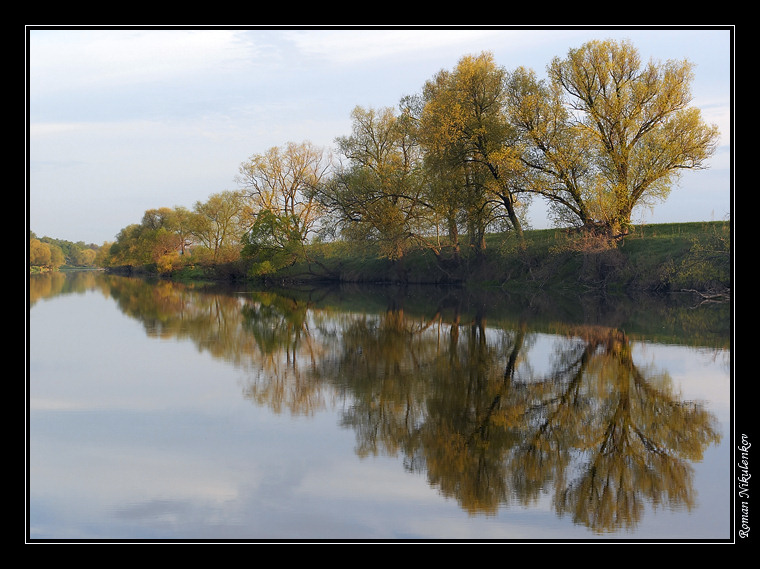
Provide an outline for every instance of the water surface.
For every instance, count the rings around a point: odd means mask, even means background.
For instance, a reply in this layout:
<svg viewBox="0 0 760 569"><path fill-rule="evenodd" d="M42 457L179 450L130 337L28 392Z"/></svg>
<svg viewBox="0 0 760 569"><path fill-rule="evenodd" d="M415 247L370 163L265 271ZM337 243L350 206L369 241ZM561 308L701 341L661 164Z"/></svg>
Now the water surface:
<svg viewBox="0 0 760 569"><path fill-rule="evenodd" d="M29 535L30 539L139 540L197 539L274 540L444 540L726 539L730 538L730 378L729 311L726 305L696 305L692 297L622 299L515 297L500 291L478 292L436 288L346 287L263 290L155 282L84 272L30 277L28 405Z"/></svg>

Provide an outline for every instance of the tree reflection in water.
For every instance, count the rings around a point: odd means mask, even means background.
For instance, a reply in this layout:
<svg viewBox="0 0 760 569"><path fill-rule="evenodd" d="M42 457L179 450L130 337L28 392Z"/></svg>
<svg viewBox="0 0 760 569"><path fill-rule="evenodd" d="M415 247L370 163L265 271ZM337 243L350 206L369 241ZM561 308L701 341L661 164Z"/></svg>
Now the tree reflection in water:
<svg viewBox="0 0 760 569"><path fill-rule="evenodd" d="M441 299L428 312L407 312L403 297L351 297L348 305L335 302L330 292L313 291L300 296L256 291L222 292L170 283L151 284L135 279L99 277L96 285L115 298L124 312L142 321L149 334L189 338L201 348L246 370L244 397L282 413L309 414L340 401L343 426L355 431L358 456L385 454L401 457L407 470L425 473L429 483L470 513L491 515L512 504L529 505L548 495L556 512L601 533L635 527L647 506L691 509L695 503L691 463L702 459L705 449L721 440L716 418L697 401L683 401L673 390L669 375L637 364L632 357L632 340L619 328L598 324L535 323L529 315L498 315L498 321L487 325L487 310ZM539 337L552 339L555 351L533 350ZM38 285L49 292L50 283Z"/></svg>
<svg viewBox="0 0 760 569"><path fill-rule="evenodd" d="M448 326L448 341L441 342L441 333L422 334L423 327L414 330L398 311L390 311L371 327L362 322L346 329L343 357L323 365L342 378L342 387L352 394L354 404L345 413L344 423L356 431L360 453L403 453L408 469L426 472L429 482L470 512L492 514L512 501L526 506L551 489L555 511L599 531L634 527L646 504L691 508L694 502L689 461L700 460L705 447L720 440L716 419L698 403L679 401L670 389L668 376L651 374L632 363L630 342L621 331L600 327L567 330L567 337L557 344L552 374L542 378L531 374L527 346L532 338L525 321L513 330L500 330L491 338L481 318L465 326Z"/></svg>

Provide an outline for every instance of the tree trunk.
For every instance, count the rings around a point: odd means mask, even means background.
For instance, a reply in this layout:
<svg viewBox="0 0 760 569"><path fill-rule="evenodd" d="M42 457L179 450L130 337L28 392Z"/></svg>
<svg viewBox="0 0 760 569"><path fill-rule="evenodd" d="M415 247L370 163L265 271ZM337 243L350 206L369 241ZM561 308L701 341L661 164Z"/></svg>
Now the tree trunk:
<svg viewBox="0 0 760 569"><path fill-rule="evenodd" d="M459 238L457 225L455 220L453 217L449 217L448 222L448 234L450 243L453 250L454 257L458 259L460 252Z"/></svg>
<svg viewBox="0 0 760 569"><path fill-rule="evenodd" d="M508 195L502 195L502 201L507 211L508 216L515 232L519 240L522 241L524 236L521 224L514 208L511 195L507 194Z"/></svg>

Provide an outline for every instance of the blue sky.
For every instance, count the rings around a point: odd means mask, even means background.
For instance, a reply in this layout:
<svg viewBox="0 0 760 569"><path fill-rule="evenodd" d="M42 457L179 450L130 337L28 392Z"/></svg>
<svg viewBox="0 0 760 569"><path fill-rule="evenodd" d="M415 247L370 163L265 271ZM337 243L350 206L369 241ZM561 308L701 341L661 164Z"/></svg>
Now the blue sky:
<svg viewBox="0 0 760 569"><path fill-rule="evenodd" d="M235 179L241 162L272 147L306 140L331 150L336 137L349 134L353 107L395 107L402 96L419 92L425 81L442 69L452 69L462 56L491 50L497 63L510 70L522 65L533 69L543 78L547 63L592 39L630 39L644 59L688 59L696 65L692 96L707 122L720 125L722 142L707 171L687 172L666 202L636 216L639 223L728 219L731 215L730 158L731 130L732 40L729 28L475 28L452 29L412 28L277 29L209 28L183 29L28 29L28 224L37 235L98 244L113 240L123 227L140 221L145 210L158 207L191 206L215 193L238 188ZM530 215L533 228L549 227L543 202L535 202Z"/></svg>

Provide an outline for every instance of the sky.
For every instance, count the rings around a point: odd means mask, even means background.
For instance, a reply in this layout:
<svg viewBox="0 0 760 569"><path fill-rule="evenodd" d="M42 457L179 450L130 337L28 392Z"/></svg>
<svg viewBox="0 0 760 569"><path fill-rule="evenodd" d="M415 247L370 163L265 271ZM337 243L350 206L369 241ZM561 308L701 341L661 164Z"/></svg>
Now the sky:
<svg viewBox="0 0 760 569"><path fill-rule="evenodd" d="M463 56L491 52L497 64L509 70L527 66L543 78L550 61L593 39L631 40L644 60L687 59L696 65L691 104L699 108L706 122L720 126L721 142L707 169L686 173L665 202L633 216L637 224L731 219L731 125L733 46L731 26L695 28L529 28L525 27L389 28L116 28L26 27L27 225L36 235L77 242L101 244L114 241L121 228L140 222L146 209L182 206L189 208L221 191L240 189L236 180L240 165L255 155L291 142L307 142L334 151L336 138L351 134L351 111L356 107L373 108L396 107L403 96L420 93L424 83L442 69L452 70ZM530 226L538 229L550 227L544 202L536 201L530 209Z"/></svg>

